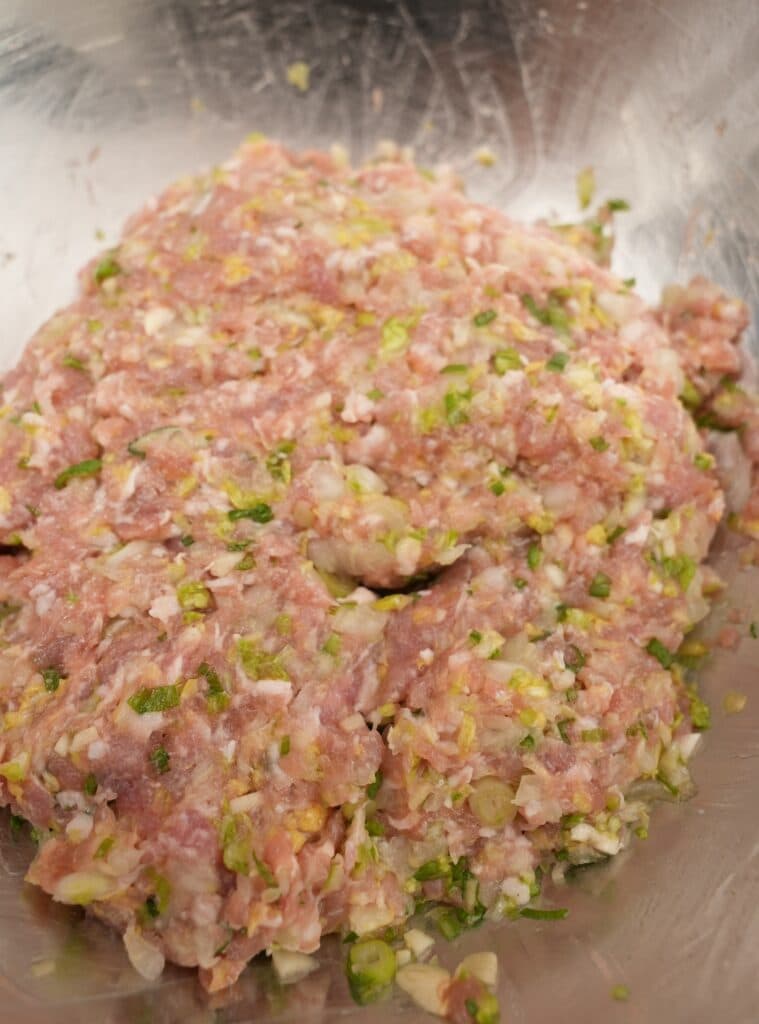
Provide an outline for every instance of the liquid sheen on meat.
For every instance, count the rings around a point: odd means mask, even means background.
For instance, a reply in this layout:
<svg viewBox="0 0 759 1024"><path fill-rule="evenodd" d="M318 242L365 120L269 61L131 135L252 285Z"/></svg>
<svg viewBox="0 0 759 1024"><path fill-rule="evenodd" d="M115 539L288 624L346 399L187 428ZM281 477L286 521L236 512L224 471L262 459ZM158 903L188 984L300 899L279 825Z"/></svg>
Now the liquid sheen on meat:
<svg viewBox="0 0 759 1024"><path fill-rule="evenodd" d="M640 779L683 793L705 709L684 671L683 637L706 613L717 579L703 563L726 505L709 439L731 429L745 484L732 511L746 529L759 534L757 403L737 386L745 307L702 279L668 293L656 311L591 256L572 231L521 225L466 198L451 173L422 171L396 149L355 170L340 154L300 153L252 136L229 163L204 176L178 182L130 221L117 248L83 270L78 299L41 328L0 389L0 800L33 824L39 848L27 877L61 902L84 905L120 929L135 967L154 978L166 959L199 967L207 989L229 986L254 954L274 947L310 952L330 930L366 934L405 919L424 898L452 903L462 923L512 914L536 896L539 874L616 853L648 822Z"/></svg>

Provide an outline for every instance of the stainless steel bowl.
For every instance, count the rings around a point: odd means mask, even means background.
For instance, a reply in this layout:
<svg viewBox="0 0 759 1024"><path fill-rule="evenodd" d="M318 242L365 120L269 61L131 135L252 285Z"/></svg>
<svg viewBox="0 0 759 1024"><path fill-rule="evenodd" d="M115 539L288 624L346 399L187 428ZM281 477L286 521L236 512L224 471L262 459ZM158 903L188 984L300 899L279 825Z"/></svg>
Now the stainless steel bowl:
<svg viewBox="0 0 759 1024"><path fill-rule="evenodd" d="M603 194L628 197L634 208L624 222L614 262L654 300L662 283L703 271L748 301L759 322L759 9L755 0L543 0L335 3L325 0L0 0L0 295L2 299L0 366L10 365L35 327L73 294L75 270L115 236L126 215L174 176L219 160L254 128L299 146L343 142L358 159L384 137L412 144L421 162L449 161L459 169L473 194L523 217L573 213L575 172L592 163ZM482 927L442 954L452 962L473 948L496 948L501 960L503 1017L511 1024L585 1021L749 1024L759 1019L759 811L759 694L753 693L759 643L747 635L737 651L721 651L705 672L704 688L714 707L714 726L694 764L698 793L689 803L657 808L650 838L606 867L587 871L560 895L572 912L564 922L521 922ZM172 969L152 987L136 976L113 935L21 884L29 849L7 837L0 847L0 1020L10 1022L225 1022L419 1019L420 1013L398 1000L359 1012L346 993L338 944L326 943L321 971L290 989L279 989L265 964L251 967L232 992L208 1001L189 972ZM759 618L757 573L732 568L732 593L750 617ZM311 88L303 94L287 83L286 68L297 59L310 64ZM720 703L727 688L749 693L743 714L727 717ZM472 156L480 145L490 146L498 162L485 169ZM629 986L629 1001L615 1003L610 992L617 983ZM755 325L749 342L759 351Z"/></svg>

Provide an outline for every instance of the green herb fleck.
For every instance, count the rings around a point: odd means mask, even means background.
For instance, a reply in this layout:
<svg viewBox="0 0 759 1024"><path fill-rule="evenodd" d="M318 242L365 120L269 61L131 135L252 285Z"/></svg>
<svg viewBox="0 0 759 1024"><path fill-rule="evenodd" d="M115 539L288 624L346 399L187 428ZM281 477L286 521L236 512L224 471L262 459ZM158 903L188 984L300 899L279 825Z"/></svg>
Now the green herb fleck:
<svg viewBox="0 0 759 1024"><path fill-rule="evenodd" d="M589 586L588 593L592 596L596 598L604 599L609 597L611 590L611 580L609 576L599 571L594 577Z"/></svg>
<svg viewBox="0 0 759 1024"><path fill-rule="evenodd" d="M207 692L207 705L210 711L214 713L218 713L226 709L230 700L229 695L225 689L221 680L214 668L204 661L199 666L197 670L197 674L205 679L208 685Z"/></svg>
<svg viewBox="0 0 759 1024"><path fill-rule="evenodd" d="M546 369L558 373L563 372L569 360L569 355L565 352L555 352L546 363Z"/></svg>
<svg viewBox="0 0 759 1024"><path fill-rule="evenodd" d="M178 685L166 685L152 688L144 687L139 690L128 699L129 706L138 714L161 712L178 706L180 697Z"/></svg>
<svg viewBox="0 0 759 1024"><path fill-rule="evenodd" d="M476 327L485 327L494 321L498 315L493 309L487 309L489 310L482 311L476 314L473 318L473 322Z"/></svg>
<svg viewBox="0 0 759 1024"><path fill-rule="evenodd" d="M531 543L528 549L527 556L527 563L530 569L534 571L540 566L543 558L543 553L539 543Z"/></svg>
<svg viewBox="0 0 759 1024"><path fill-rule="evenodd" d="M583 742L602 742L606 737L606 733L604 729L600 728L592 728L594 729L582 730L581 733L581 738Z"/></svg>
<svg viewBox="0 0 759 1024"><path fill-rule="evenodd" d="M590 438L589 442L592 448L598 452L606 451L609 447L609 444L603 436L599 435Z"/></svg>
<svg viewBox="0 0 759 1024"><path fill-rule="evenodd" d="M528 907L524 907L518 912L521 917L533 920L561 920L566 918L569 912L567 908L544 909L540 909Z"/></svg>
<svg viewBox="0 0 759 1024"><path fill-rule="evenodd" d="M661 666L666 669L670 668L674 660L674 656L664 645L658 638L651 638L646 645L646 651L658 660Z"/></svg>
<svg viewBox="0 0 759 1024"><path fill-rule="evenodd" d="M617 198L608 200L606 205L609 211L614 212L626 212L630 210L630 205L626 200Z"/></svg>
<svg viewBox="0 0 759 1024"><path fill-rule="evenodd" d="M60 672L54 668L46 668L41 671L44 687L47 692L54 692L58 690L62 677Z"/></svg>
<svg viewBox="0 0 759 1024"><path fill-rule="evenodd" d="M586 656L576 645L570 645L565 653L564 659L566 667L576 675L586 663Z"/></svg>
<svg viewBox="0 0 759 1024"><path fill-rule="evenodd" d="M465 373L469 370L469 366L466 364L448 364L440 370L440 374L461 374Z"/></svg>
<svg viewBox="0 0 759 1024"><path fill-rule="evenodd" d="M193 535L185 534L180 537L180 542L184 547L188 547L192 546L195 542Z"/></svg>
<svg viewBox="0 0 759 1024"><path fill-rule="evenodd" d="M65 488L70 481L75 478L84 478L93 476L98 474L102 467L102 461L99 459L89 459L70 466L57 475L54 481L54 487L58 490Z"/></svg>
<svg viewBox="0 0 759 1024"><path fill-rule="evenodd" d="M249 519L257 523L262 524L270 522L273 518L273 512L270 506L264 502L260 502L248 508L233 509L227 512L227 516L230 521L236 521L244 519Z"/></svg>
<svg viewBox="0 0 759 1024"><path fill-rule="evenodd" d="M94 278L97 283L101 284L106 280L120 274L122 269L118 262L112 256L108 256L99 262L94 272Z"/></svg>
<svg viewBox="0 0 759 1024"><path fill-rule="evenodd" d="M622 984L617 984L611 988L611 995L614 1000L622 1002L626 1002L629 998L630 994L629 986Z"/></svg>
<svg viewBox="0 0 759 1024"><path fill-rule="evenodd" d="M185 611L189 611L204 610L208 608L211 602L211 593L201 581L188 581L176 587L177 599L181 608Z"/></svg>
<svg viewBox="0 0 759 1024"><path fill-rule="evenodd" d="M115 843L115 838L112 836L107 836L100 843L94 855L94 859L104 859L113 847Z"/></svg>
<svg viewBox="0 0 759 1024"><path fill-rule="evenodd" d="M509 347L495 352L493 358L493 368L498 375L503 375L510 370L522 370L522 361L520 356L516 349Z"/></svg>
<svg viewBox="0 0 759 1024"><path fill-rule="evenodd" d="M469 633L469 641L470 645L475 646L481 642L482 638L482 633L477 630L471 630Z"/></svg>
<svg viewBox="0 0 759 1024"><path fill-rule="evenodd" d="M62 364L64 367L73 369L79 371L86 372L86 365L82 360L70 353L66 353L62 359Z"/></svg>
<svg viewBox="0 0 759 1024"><path fill-rule="evenodd" d="M150 752L149 756L149 760L154 769L160 774L166 773L170 767L170 755L163 746L159 746Z"/></svg>
<svg viewBox="0 0 759 1024"><path fill-rule="evenodd" d="M98 783L96 777L93 773L89 773L86 777L83 784L83 790L86 795L93 796L96 794L98 787Z"/></svg>
<svg viewBox="0 0 759 1024"><path fill-rule="evenodd" d="M279 750L281 758L285 756L290 753L291 747L291 742L290 737L291 736L287 735L281 738Z"/></svg>
<svg viewBox="0 0 759 1024"><path fill-rule="evenodd" d="M372 800L376 798L383 780L383 776L382 772L378 770L372 782L366 788L367 797Z"/></svg>

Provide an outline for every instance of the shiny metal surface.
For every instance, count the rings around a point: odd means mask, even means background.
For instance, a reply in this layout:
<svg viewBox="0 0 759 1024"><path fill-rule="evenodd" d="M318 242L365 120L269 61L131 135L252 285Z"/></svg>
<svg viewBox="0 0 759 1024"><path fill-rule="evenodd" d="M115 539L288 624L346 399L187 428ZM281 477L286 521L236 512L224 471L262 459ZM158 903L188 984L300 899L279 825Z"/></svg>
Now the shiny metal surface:
<svg viewBox="0 0 759 1024"><path fill-rule="evenodd" d="M0 0L0 367L9 366L35 327L72 295L76 267L115 236L126 214L175 176L221 159L247 131L258 129L296 145L343 142L358 159L383 137L414 145L421 163L446 160L458 167L473 193L524 217L574 211L574 175L581 166L593 163L602 193L627 196L634 205L623 226L614 262L653 300L662 283L703 271L747 300L759 322L759 14L756 0L586 0L333 3L326 0ZM500 952L502 1016L511 1024L588 1021L749 1024L759 1019L759 694L755 689L759 648L743 624L740 648L716 655L703 676L715 723L694 763L698 793L688 804L659 806L649 838L607 867L589 870L555 897L572 912L565 922L511 922L482 928L440 954L452 963L476 947ZM197 1022L379 1020L415 1021L423 1016L399 999L359 1012L343 986L340 948L327 942L320 971L292 989L279 989L265 964L251 967L233 991L208 1001L189 972L169 970L158 985L147 985L130 968L117 940L104 929L49 901L20 882L28 850L4 838L0 850L0 1020L7 1022ZM731 568L731 601L759 619L757 573ZM297 59L311 65L311 88L303 95L286 82L286 67ZM727 688L749 694L744 713L727 717L721 706ZM494 168L482 168L471 154L484 143L498 156ZM610 998L616 983L631 989L626 1004ZM749 342L759 351L755 325Z"/></svg>

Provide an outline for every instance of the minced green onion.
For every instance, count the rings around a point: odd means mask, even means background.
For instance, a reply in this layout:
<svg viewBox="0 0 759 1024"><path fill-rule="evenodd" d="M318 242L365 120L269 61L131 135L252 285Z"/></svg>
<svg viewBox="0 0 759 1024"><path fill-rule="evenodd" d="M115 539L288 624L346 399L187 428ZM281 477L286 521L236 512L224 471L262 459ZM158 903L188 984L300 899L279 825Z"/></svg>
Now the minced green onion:
<svg viewBox="0 0 759 1024"><path fill-rule="evenodd" d="M473 318L474 325L478 327L483 327L488 325L497 318L497 313L491 309L483 311L476 314Z"/></svg>
<svg viewBox="0 0 759 1024"><path fill-rule="evenodd" d="M115 838L112 836L107 836L102 840L94 854L94 859L104 859L113 847L115 843Z"/></svg>
<svg viewBox="0 0 759 1024"><path fill-rule="evenodd" d="M569 360L569 355L565 352L555 352L546 363L546 369L555 372L563 372Z"/></svg>
<svg viewBox="0 0 759 1024"><path fill-rule="evenodd" d="M514 580L514 585L518 590L522 590L526 588L528 584L527 580L521 577L516 577Z"/></svg>
<svg viewBox="0 0 759 1024"><path fill-rule="evenodd" d="M670 668L674 660L674 655L664 645L661 641L656 638L651 638L646 645L646 651L658 660L661 666L666 669Z"/></svg>
<svg viewBox="0 0 759 1024"><path fill-rule="evenodd" d="M396 318L392 317L384 323L381 332L381 339L380 350L383 355L390 356L398 354L404 350L409 343L409 332L407 326Z"/></svg>
<svg viewBox="0 0 759 1024"><path fill-rule="evenodd" d="M395 953L389 944L379 939L365 939L351 944L347 960L347 975L350 991L356 1002L362 1005L376 1001L390 986L396 974L396 958Z"/></svg>
<svg viewBox="0 0 759 1024"><path fill-rule="evenodd" d="M98 783L96 777L93 773L89 773L86 777L83 784L83 790L86 795L93 796L96 794L98 787Z"/></svg>
<svg viewBox="0 0 759 1024"><path fill-rule="evenodd" d="M448 877L451 869L450 862L445 858L436 858L422 864L415 872L413 876L415 880L424 882Z"/></svg>
<svg viewBox="0 0 759 1024"><path fill-rule="evenodd" d="M62 677L60 672L54 668L48 668L41 671L44 687L47 692L55 692L58 688Z"/></svg>
<svg viewBox="0 0 759 1024"><path fill-rule="evenodd" d="M257 523L262 524L270 522L273 518L273 512L270 506L264 502L260 502L248 508L231 509L227 514L229 521L236 521L246 519L250 519Z"/></svg>
<svg viewBox="0 0 759 1024"><path fill-rule="evenodd" d="M509 347L495 352L493 358L493 368L498 375L503 375L510 370L522 370L522 361L520 356L516 349Z"/></svg>
<svg viewBox="0 0 759 1024"><path fill-rule="evenodd" d="M557 729L561 738L564 743L570 743L570 738L567 731L568 727L572 722L572 719L563 719L556 722Z"/></svg>
<svg viewBox="0 0 759 1024"><path fill-rule="evenodd" d="M367 797L372 800L376 798L383 781L383 776L382 772L378 770L372 782L366 788Z"/></svg>
<svg viewBox="0 0 759 1024"><path fill-rule="evenodd" d="M85 478L98 474L102 467L102 461L99 459L88 459L70 466L57 475L54 481L54 487L58 490L65 488L70 481L75 478Z"/></svg>
<svg viewBox="0 0 759 1024"><path fill-rule="evenodd" d="M469 633L469 642L472 646L476 646L481 642L482 638L482 633L477 630L471 630Z"/></svg>
<svg viewBox="0 0 759 1024"><path fill-rule="evenodd" d="M180 542L184 547L188 547L192 546L195 542L194 536L187 534L180 536Z"/></svg>
<svg viewBox="0 0 759 1024"><path fill-rule="evenodd" d="M606 733L604 729L600 728L592 728L594 729L582 730L581 735L582 742L602 742L606 737Z"/></svg>
<svg viewBox="0 0 759 1024"><path fill-rule="evenodd" d="M240 572L252 570L256 564L255 560L252 554L248 551L235 566L235 570Z"/></svg>
<svg viewBox="0 0 759 1024"><path fill-rule="evenodd" d="M540 909L528 907L523 907L519 912L521 917L533 920L560 920L565 919L570 911L566 908L544 909Z"/></svg>
<svg viewBox="0 0 759 1024"><path fill-rule="evenodd" d="M696 694L692 694L690 700L690 715L694 728L700 731L704 731L710 728L711 724L711 714L709 706Z"/></svg>
<svg viewBox="0 0 759 1024"><path fill-rule="evenodd" d="M630 995L630 990L628 986L623 984L617 984L611 988L611 995L614 1000L624 1002L628 1000Z"/></svg>
<svg viewBox="0 0 759 1024"><path fill-rule="evenodd" d="M612 212L625 212L630 210L630 204L626 200L617 198L615 199L611 199L607 201L607 208Z"/></svg>
<svg viewBox="0 0 759 1024"><path fill-rule="evenodd" d="M166 685L152 688L143 687L130 697L127 702L132 709L140 715L148 713L161 712L176 707L179 703L180 695L178 685Z"/></svg>
<svg viewBox="0 0 759 1024"><path fill-rule="evenodd" d="M606 540L609 545L613 543L621 536L626 532L626 528L620 525L616 525L607 535Z"/></svg>
<svg viewBox="0 0 759 1024"><path fill-rule="evenodd" d="M121 273L122 269L118 262L111 256L107 256L101 260L95 269L93 277L98 284L104 283L104 281Z"/></svg>
<svg viewBox="0 0 759 1024"><path fill-rule="evenodd" d="M177 598L180 606L184 611L199 610L203 610L208 608L211 602L211 593L203 583L199 581L188 581L181 584L176 588Z"/></svg>
<svg viewBox="0 0 759 1024"><path fill-rule="evenodd" d="M365 823L365 827L368 835L373 837L385 835L385 828L384 824L376 819L368 819Z"/></svg>
<svg viewBox="0 0 759 1024"><path fill-rule="evenodd" d="M472 998L467 998L464 1004L468 1014L475 1024L498 1024L500 1017L500 1009L497 997L492 993L488 992L480 996L479 1002Z"/></svg>
<svg viewBox="0 0 759 1024"><path fill-rule="evenodd" d="M752 621L749 626L749 633L751 637L755 639L759 638L759 627L755 621Z"/></svg>
<svg viewBox="0 0 759 1024"><path fill-rule="evenodd" d="M207 695L207 704L210 711L218 713L224 710L229 704L229 695L226 691L220 678L216 671L205 661L198 666L197 674L205 678L208 684Z"/></svg>
<svg viewBox="0 0 759 1024"><path fill-rule="evenodd" d="M704 471L707 471L713 468L715 464L714 456L706 452L698 452L694 458L694 465L698 468Z"/></svg>
<svg viewBox="0 0 759 1024"><path fill-rule="evenodd" d="M289 735L285 735L280 741L279 750L281 758L285 756L290 753L291 747L291 740Z"/></svg>
<svg viewBox="0 0 759 1024"><path fill-rule="evenodd" d="M519 744L520 748L529 750L533 750L536 745L536 741L532 735L528 734L521 740Z"/></svg>
<svg viewBox="0 0 759 1024"><path fill-rule="evenodd" d="M592 596L597 598L604 599L610 595L611 589L611 580L609 576L599 571L594 577L589 586L588 593Z"/></svg>
<svg viewBox="0 0 759 1024"><path fill-rule="evenodd" d="M166 773L170 767L170 755L163 746L159 746L149 753L149 760L154 769L160 774Z"/></svg>
<svg viewBox="0 0 759 1024"><path fill-rule="evenodd" d="M528 549L527 556L527 562L530 569L534 571L539 567L542 561L543 555L542 549L538 543L531 543Z"/></svg>
<svg viewBox="0 0 759 1024"><path fill-rule="evenodd" d="M440 370L440 374L461 374L465 373L469 370L469 366L466 364L448 364Z"/></svg>
<svg viewBox="0 0 759 1024"><path fill-rule="evenodd" d="M64 367L86 372L86 365L82 360L70 353L66 353L62 359L62 364Z"/></svg>
<svg viewBox="0 0 759 1024"><path fill-rule="evenodd" d="M599 452L605 451L609 448L609 444L602 435L598 435L590 438L589 442L592 448Z"/></svg>
<svg viewBox="0 0 759 1024"><path fill-rule="evenodd" d="M636 277L628 277L622 281L623 285L628 289L633 289L636 285Z"/></svg>
<svg viewBox="0 0 759 1024"><path fill-rule="evenodd" d="M465 409L471 398L471 392L465 390L464 392L452 390L446 393L444 397L445 418L450 426L457 426L469 422L469 417Z"/></svg>
<svg viewBox="0 0 759 1024"><path fill-rule="evenodd" d="M26 820L22 816L11 813L9 824L11 836L15 842L17 841L22 831L23 827L26 823Z"/></svg>
<svg viewBox="0 0 759 1024"><path fill-rule="evenodd" d="M505 492L506 488L503 482L499 480L495 480L489 485L489 489L494 495L498 497L502 496Z"/></svg>
<svg viewBox="0 0 759 1024"><path fill-rule="evenodd" d="M576 674L586 663L586 656L575 644L570 644L564 657L565 666L571 671Z"/></svg>

